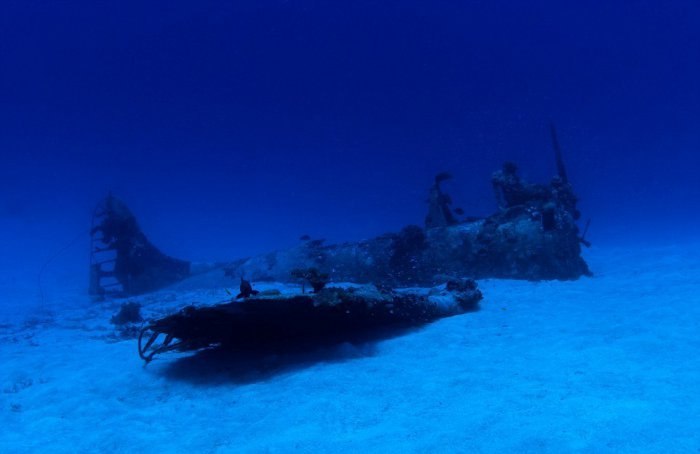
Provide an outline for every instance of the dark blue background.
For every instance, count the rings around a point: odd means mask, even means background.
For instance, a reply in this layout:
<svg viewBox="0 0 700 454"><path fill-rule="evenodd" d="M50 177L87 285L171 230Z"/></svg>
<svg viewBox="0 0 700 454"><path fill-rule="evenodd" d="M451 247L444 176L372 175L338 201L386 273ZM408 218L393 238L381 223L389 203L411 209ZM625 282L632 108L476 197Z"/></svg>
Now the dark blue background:
<svg viewBox="0 0 700 454"><path fill-rule="evenodd" d="M150 2L4 1L0 15L0 220L18 255L30 249L43 260L87 226L92 205L110 189L129 203L156 244L174 255L197 259L233 258L295 244L302 233L338 240L368 237L424 220L426 191L435 173L447 169L456 176L447 189L469 214L487 214L496 209L489 185L490 174L505 158L518 161L525 177L545 181L555 172L547 124L556 121L571 177L581 197L584 218L592 217L591 239L598 244L625 240L673 239L694 234L700 188L697 177L700 146L700 1L532 1L328 2L324 1ZM83 266L83 242L71 250L77 269Z"/></svg>

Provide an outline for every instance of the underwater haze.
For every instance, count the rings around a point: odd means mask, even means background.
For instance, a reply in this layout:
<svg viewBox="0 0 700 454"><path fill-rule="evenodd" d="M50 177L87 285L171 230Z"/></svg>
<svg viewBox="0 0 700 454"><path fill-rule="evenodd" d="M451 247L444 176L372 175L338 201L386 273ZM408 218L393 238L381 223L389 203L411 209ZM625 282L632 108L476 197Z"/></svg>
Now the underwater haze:
<svg viewBox="0 0 700 454"><path fill-rule="evenodd" d="M692 234L699 215L693 206L700 194L697 177L700 113L700 5L696 2L592 2L582 5L550 1L516 2L233 2L170 2L167 6L134 2L12 2L7 2L0 20L2 71L0 210L4 222L43 222L54 227L58 241L88 223L93 204L111 190L132 205L147 230L176 255L220 260L292 243L303 233L335 239L357 239L423 220L426 193L435 172L453 172L453 198L468 213L481 216L494 210L488 176L505 160L515 160L529 180L546 181L555 171L548 130L550 121L556 122L570 175L580 195L584 217L592 219L590 235L596 241L677 237Z"/></svg>
<svg viewBox="0 0 700 454"><path fill-rule="evenodd" d="M0 341L2 355L0 425L11 430L0 436L0 452L154 450L208 452L399 452L699 452L700 440L692 421L700 410L700 400L692 388L700 378L700 366L689 363L697 354L700 191L700 2L694 1L375 1L326 2L313 0L120 2L6 0L0 14ZM115 308L90 302L87 296L91 217L97 203L111 192L131 207L146 235L166 254L195 261L225 261L292 247L306 234L332 243L368 239L410 224L424 225L429 188L440 171L454 176L443 186L466 215L486 216L497 211L490 175L506 161L515 161L524 180L546 183L557 173L549 124L555 123L571 183L580 199L581 229L591 219L584 256L594 275L571 282L484 281L482 310L436 323L421 331L364 348L345 345L338 361L315 360L241 379L173 380L141 365L132 340L109 343L99 338ZM108 421L112 431L95 427L97 421Z"/></svg>

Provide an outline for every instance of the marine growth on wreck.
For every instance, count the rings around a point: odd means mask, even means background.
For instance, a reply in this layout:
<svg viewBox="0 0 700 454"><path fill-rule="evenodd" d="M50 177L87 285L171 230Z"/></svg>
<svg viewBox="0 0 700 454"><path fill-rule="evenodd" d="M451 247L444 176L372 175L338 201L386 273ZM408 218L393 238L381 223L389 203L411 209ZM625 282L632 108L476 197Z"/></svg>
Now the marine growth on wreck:
<svg viewBox="0 0 700 454"><path fill-rule="evenodd" d="M414 225L365 241L326 245L321 241L305 241L299 246L220 264L220 272L237 279L243 276L250 280L288 282L312 271L328 281L345 281L395 287L434 285L450 277L533 279L574 279L591 274L581 255L581 244L587 244L575 222L581 217L577 207L577 198L567 176L554 130L552 130L558 173L548 184L529 183L520 179L516 164L508 162L491 176L491 182L499 210L488 217L459 221L451 206L451 198L441 189L441 183L452 176L447 173L438 174L429 190L428 208L424 226ZM101 203L92 232L94 243L90 293L98 297L110 292L127 295L148 292L187 278L193 274L192 269L209 269L165 254L153 245L141 230L134 216L122 201L111 195ZM106 252L111 254L107 260L99 258Z"/></svg>

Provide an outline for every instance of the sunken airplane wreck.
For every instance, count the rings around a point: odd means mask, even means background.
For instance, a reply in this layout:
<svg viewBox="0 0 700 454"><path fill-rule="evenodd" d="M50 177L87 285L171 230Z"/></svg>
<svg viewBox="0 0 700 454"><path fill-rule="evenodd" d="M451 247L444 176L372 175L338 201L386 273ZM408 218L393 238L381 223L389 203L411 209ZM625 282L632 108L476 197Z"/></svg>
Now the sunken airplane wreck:
<svg viewBox="0 0 700 454"><path fill-rule="evenodd" d="M331 245L307 238L297 247L215 265L204 266L168 256L156 248L141 231L135 217L123 202L110 194L98 207L93 220L90 274L90 294L97 298L143 294L194 277L200 273L215 273L241 280L241 300L205 307L188 306L178 313L150 323L142 330L139 339L139 354L148 362L156 354L172 350L195 350L216 345L244 346L286 339L310 340L334 334L347 337L352 333L382 326L423 324L435 319L464 312L476 306L481 297L474 281L465 282L465 278L505 278L535 280L570 280L591 274L581 255L581 245L590 245L575 223L580 218L575 195L565 170L555 130L551 127L558 174L547 184L532 184L519 179L516 164L508 163L492 175L491 181L499 207L498 212L485 218L458 219L461 210L452 210L450 197L441 189L441 183L452 176L446 173L437 175L429 192L428 211L423 228L412 224L399 231L364 241ZM256 294L249 281L308 282L314 291L297 295ZM325 286L329 282L353 282L365 286L347 289ZM390 289L413 287L432 287L428 295ZM161 334L165 338L159 345L155 342Z"/></svg>
<svg viewBox="0 0 700 454"><path fill-rule="evenodd" d="M327 287L314 292L286 295L275 292L262 293L243 300L203 307L187 306L177 313L151 322L141 329L138 339L138 353L148 364L155 355L170 351L191 351L217 346L254 351L267 348L283 347L292 344L311 345L346 342L361 338L373 331L384 329L401 329L421 325L440 318L461 314L475 309L482 298L475 281L468 279L448 281L445 285L430 289L427 293L413 290L397 290L381 289L374 285ZM159 337L164 340L156 344Z"/></svg>

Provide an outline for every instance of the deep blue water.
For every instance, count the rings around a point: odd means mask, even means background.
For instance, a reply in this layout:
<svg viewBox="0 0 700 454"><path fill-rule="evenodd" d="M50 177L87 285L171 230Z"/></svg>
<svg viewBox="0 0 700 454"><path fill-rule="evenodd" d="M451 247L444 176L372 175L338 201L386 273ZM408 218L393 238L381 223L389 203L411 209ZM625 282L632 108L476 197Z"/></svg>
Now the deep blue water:
<svg viewBox="0 0 700 454"><path fill-rule="evenodd" d="M448 169L455 177L447 189L467 214L484 215L495 209L488 176L506 159L518 161L524 178L545 181L555 172L548 130L550 120L556 122L570 175L580 196L583 218L592 218L590 238L594 243L673 240L694 235L698 215L700 146L700 3L693 1L600 1L586 2L530 1L332 2L310 1L167 2L22 1L4 1L0 22L0 222L12 240L4 261L32 254L25 272L36 273L38 264L87 227L92 206L111 189L131 206L156 244L173 255L196 259L227 259L292 245L303 232L330 240L359 239L424 221L426 192L435 173ZM81 243L66 252L65 267L83 268L85 252Z"/></svg>

